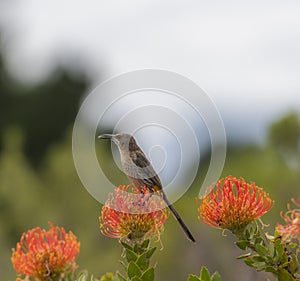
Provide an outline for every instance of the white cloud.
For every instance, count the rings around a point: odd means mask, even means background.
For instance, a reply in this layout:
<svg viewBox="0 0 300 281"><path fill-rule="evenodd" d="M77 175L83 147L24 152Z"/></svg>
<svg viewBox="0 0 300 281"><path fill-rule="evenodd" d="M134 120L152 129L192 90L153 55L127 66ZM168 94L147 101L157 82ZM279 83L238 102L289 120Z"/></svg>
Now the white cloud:
<svg viewBox="0 0 300 281"><path fill-rule="evenodd" d="M230 120L234 122L234 114L250 117L256 110L256 118L267 118L284 108L295 107L300 110L300 29L300 1L225 1L136 1L101 1L91 0L87 1L55 0L50 1L26 0L20 1L12 0L5 2L5 12L2 17L13 40L6 48L11 68L20 76L33 79L45 76L58 60L63 62L66 56L74 60L80 55L92 66L96 78L105 67L107 77L139 68L159 68L171 70L187 76L204 88L213 98L225 116L230 116Z"/></svg>

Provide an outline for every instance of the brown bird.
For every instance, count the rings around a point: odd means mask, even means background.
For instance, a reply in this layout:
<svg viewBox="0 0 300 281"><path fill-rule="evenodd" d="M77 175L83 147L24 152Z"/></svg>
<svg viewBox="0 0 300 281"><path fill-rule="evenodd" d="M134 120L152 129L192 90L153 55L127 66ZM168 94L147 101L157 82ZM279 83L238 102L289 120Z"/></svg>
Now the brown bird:
<svg viewBox="0 0 300 281"><path fill-rule="evenodd" d="M121 158L121 163L123 171L137 188L141 188L145 186L149 189L150 192L155 193L159 192L164 200L179 223L186 235L191 241L196 242L193 236L174 207L170 202L167 197L164 191L160 180L157 174L149 161L141 149L137 144L133 136L123 133L117 134L104 134L97 137L103 139L109 139L113 141L117 146L119 150Z"/></svg>

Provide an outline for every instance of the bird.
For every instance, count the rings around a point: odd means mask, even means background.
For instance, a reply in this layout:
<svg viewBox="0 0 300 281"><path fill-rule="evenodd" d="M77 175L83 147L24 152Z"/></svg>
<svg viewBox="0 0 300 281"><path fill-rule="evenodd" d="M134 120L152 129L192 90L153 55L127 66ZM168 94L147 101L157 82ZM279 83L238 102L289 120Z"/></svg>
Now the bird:
<svg viewBox="0 0 300 281"><path fill-rule="evenodd" d="M103 134L98 136L99 139L109 139L115 143L118 148L121 158L121 163L122 169L134 186L138 188L146 187L151 193L159 193L180 225L189 240L195 243L195 239L189 229L184 222L181 217L173 206L168 199L164 190L160 179L158 175L142 150L138 145L135 139L132 135L125 133L119 133L115 134Z"/></svg>

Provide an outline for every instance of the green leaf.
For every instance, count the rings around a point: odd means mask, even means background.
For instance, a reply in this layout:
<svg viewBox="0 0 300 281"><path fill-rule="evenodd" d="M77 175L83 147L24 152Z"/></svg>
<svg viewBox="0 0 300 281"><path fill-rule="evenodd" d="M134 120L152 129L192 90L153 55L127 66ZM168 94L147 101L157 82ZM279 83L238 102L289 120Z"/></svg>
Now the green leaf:
<svg viewBox="0 0 300 281"><path fill-rule="evenodd" d="M277 252L277 254L278 256L282 256L284 253L284 246L279 239L277 240L276 240L275 244L275 248Z"/></svg>
<svg viewBox="0 0 300 281"><path fill-rule="evenodd" d="M268 249L264 246L260 244L256 244L255 247L256 252L261 256L265 257L269 255Z"/></svg>
<svg viewBox="0 0 300 281"><path fill-rule="evenodd" d="M127 281L127 279L122 275L118 272L117 271L117 275L120 281Z"/></svg>
<svg viewBox="0 0 300 281"><path fill-rule="evenodd" d="M267 263L266 263L264 258L260 256L251 256L247 258L243 261L249 266L255 268L259 270L263 270L267 265Z"/></svg>
<svg viewBox="0 0 300 281"><path fill-rule="evenodd" d="M237 259L244 259L250 256L251 256L252 253L250 253L252 252L248 253L238 256Z"/></svg>
<svg viewBox="0 0 300 281"><path fill-rule="evenodd" d="M247 237L249 240L252 240L257 233L257 230L252 227L251 227L249 231L249 238Z"/></svg>
<svg viewBox="0 0 300 281"><path fill-rule="evenodd" d="M250 243L248 242L250 241L245 240L241 240L234 243L241 249L244 250L246 250Z"/></svg>
<svg viewBox="0 0 300 281"><path fill-rule="evenodd" d="M288 263L288 257L285 251L285 245L282 244L280 240L276 240L275 245L276 252L275 255L274 259L274 263L280 263L282 265Z"/></svg>
<svg viewBox="0 0 300 281"><path fill-rule="evenodd" d="M142 280L143 281L154 281L154 269L153 267L149 269L145 272L144 273L141 278Z"/></svg>
<svg viewBox="0 0 300 281"><path fill-rule="evenodd" d="M141 272L141 271L135 263L131 261L128 265L127 273L129 278L131 278L136 277L134 276L140 277L142 273Z"/></svg>
<svg viewBox="0 0 300 281"><path fill-rule="evenodd" d="M147 256L147 252L146 252L140 256L136 262L136 263L139 267L141 270L145 271L149 266L149 258Z"/></svg>
<svg viewBox="0 0 300 281"><path fill-rule="evenodd" d="M150 240L148 239L142 242L144 243L141 244L141 248L147 249L149 245Z"/></svg>
<svg viewBox="0 0 300 281"><path fill-rule="evenodd" d="M139 255L141 254L146 250L143 248L141 248L141 245L135 244L134 248L133 249L134 252Z"/></svg>
<svg viewBox="0 0 300 281"><path fill-rule="evenodd" d="M255 256L251 259L255 262L265 262L266 258L261 256Z"/></svg>
<svg viewBox="0 0 300 281"><path fill-rule="evenodd" d="M298 270L298 263L297 258L294 254L290 256L292 257L291 258L289 268L291 272L296 273Z"/></svg>
<svg viewBox="0 0 300 281"><path fill-rule="evenodd" d="M150 259L154 253L157 248L155 247L150 249L146 252L147 254L147 258Z"/></svg>
<svg viewBox="0 0 300 281"><path fill-rule="evenodd" d="M215 272L211 277L211 281L221 281L221 277L219 273L217 272Z"/></svg>
<svg viewBox="0 0 300 281"><path fill-rule="evenodd" d="M253 265L254 262L253 262L251 257L247 258L243 261L247 264L245 265L247 265L251 267L255 267Z"/></svg>
<svg viewBox="0 0 300 281"><path fill-rule="evenodd" d="M271 272L277 275L277 268L273 266L266 266L265 269L266 272Z"/></svg>
<svg viewBox="0 0 300 281"><path fill-rule="evenodd" d="M273 243L271 242L269 245L269 253L271 257L274 257L275 253L275 248Z"/></svg>
<svg viewBox="0 0 300 281"><path fill-rule="evenodd" d="M263 269L267 266L265 262L255 262L252 264L252 268L253 267L259 270L265 270Z"/></svg>
<svg viewBox="0 0 300 281"><path fill-rule="evenodd" d="M189 275L188 279L186 280L189 281L202 281L195 275Z"/></svg>
<svg viewBox="0 0 300 281"><path fill-rule="evenodd" d="M200 276L200 280L207 281L211 281L209 272L207 268L206 267L202 267L201 269Z"/></svg>
<svg viewBox="0 0 300 281"><path fill-rule="evenodd" d="M246 229L245 234L246 239L249 240L250 240L250 233L249 229Z"/></svg>
<svg viewBox="0 0 300 281"><path fill-rule="evenodd" d="M295 279L284 269L279 269L278 272L278 281L294 281Z"/></svg>
<svg viewBox="0 0 300 281"><path fill-rule="evenodd" d="M258 244L262 244L263 240L261 237L257 237L257 239L256 237L254 243L255 245Z"/></svg>
<svg viewBox="0 0 300 281"><path fill-rule="evenodd" d="M128 249L125 250L126 255L126 259L128 263L132 261L136 261L137 259L137 255L132 251Z"/></svg>
<svg viewBox="0 0 300 281"><path fill-rule="evenodd" d="M128 244L123 241L121 241L122 246L126 249L133 250L133 248Z"/></svg>

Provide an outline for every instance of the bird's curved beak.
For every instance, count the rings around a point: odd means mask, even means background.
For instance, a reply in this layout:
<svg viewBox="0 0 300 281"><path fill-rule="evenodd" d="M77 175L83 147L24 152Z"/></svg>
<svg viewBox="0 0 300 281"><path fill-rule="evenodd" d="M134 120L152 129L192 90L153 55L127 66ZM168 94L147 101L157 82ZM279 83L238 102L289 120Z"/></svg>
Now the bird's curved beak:
<svg viewBox="0 0 300 281"><path fill-rule="evenodd" d="M103 139L112 139L113 137L113 135L111 134L104 134L100 135L96 138Z"/></svg>

